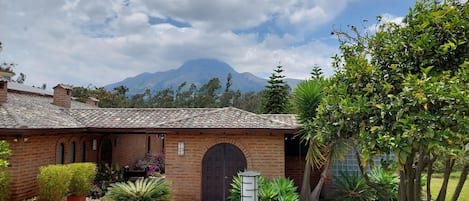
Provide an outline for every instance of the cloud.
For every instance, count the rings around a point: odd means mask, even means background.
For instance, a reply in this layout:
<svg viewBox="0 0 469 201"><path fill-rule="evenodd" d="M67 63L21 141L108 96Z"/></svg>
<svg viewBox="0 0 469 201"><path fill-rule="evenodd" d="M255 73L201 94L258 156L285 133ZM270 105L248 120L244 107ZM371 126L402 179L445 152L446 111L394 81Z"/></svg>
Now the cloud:
<svg viewBox="0 0 469 201"><path fill-rule="evenodd" d="M385 23L393 23L399 25L404 25L403 21L404 17L400 16L395 16L391 14L387 13L385 13L380 16L381 18L381 23L379 24L377 24L375 23L365 29L371 33L375 33L379 28L379 25Z"/></svg>
<svg viewBox="0 0 469 201"><path fill-rule="evenodd" d="M290 0L260 1L253 3L249 1L228 0L216 2L205 0L194 1L190 0L173 0L169 1L157 0L102 0L98 1L84 0L51 0L29 1L25 0L9 1L0 0L0 36L4 49L0 55L0 61L13 61L19 65L15 71L25 73L27 77L26 84L38 86L45 82L50 87L58 83L66 83L85 86L89 84L100 86L114 82L145 72L165 71L177 67L187 60L204 57L215 58L225 61L241 72L249 72L267 76L279 62L284 66L287 77L307 78L313 64L318 64L324 67L327 75L332 74L329 57L338 50L319 40L305 40L297 35L296 30L288 31L288 26L307 27L314 27L332 20L348 2L344 0L331 3L325 0L305 1ZM285 34L267 33L265 38L259 42L258 33L236 33L232 30L255 27L275 17L284 23ZM187 27L179 27L164 21L154 24L149 23L151 18L172 19L189 24ZM325 22L308 22L312 18Z"/></svg>

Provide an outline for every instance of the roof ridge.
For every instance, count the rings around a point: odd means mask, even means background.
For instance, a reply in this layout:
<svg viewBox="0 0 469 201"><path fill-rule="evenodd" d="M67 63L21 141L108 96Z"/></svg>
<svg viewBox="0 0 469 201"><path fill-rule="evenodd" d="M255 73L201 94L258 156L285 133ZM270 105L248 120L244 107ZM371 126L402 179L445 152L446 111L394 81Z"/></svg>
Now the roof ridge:
<svg viewBox="0 0 469 201"><path fill-rule="evenodd" d="M117 108L103 108L97 107L99 108L68 108L68 110L150 110L148 111L155 110L205 110L216 109L220 109L218 108L121 108L123 107Z"/></svg>

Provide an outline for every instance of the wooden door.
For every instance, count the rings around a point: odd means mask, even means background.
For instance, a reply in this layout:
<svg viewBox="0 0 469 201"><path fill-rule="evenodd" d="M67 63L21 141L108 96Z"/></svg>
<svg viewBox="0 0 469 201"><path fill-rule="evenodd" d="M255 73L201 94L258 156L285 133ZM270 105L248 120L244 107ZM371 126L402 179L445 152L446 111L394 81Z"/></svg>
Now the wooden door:
<svg viewBox="0 0 469 201"><path fill-rule="evenodd" d="M232 178L240 171L246 170L246 160L244 155L240 149L235 146L231 144L226 143L222 143L214 146L209 149L204 156L202 164L202 201L225 201L229 195L229 190L231 187Z"/></svg>

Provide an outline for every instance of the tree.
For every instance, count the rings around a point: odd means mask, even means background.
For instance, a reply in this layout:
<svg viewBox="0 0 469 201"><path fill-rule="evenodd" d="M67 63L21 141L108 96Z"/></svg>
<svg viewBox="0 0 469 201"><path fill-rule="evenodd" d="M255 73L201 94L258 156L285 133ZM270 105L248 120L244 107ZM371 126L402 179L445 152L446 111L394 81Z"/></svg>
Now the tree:
<svg viewBox="0 0 469 201"><path fill-rule="evenodd" d="M321 67L317 64L316 63L313 67L311 74L311 79L315 80L316 79L320 79L324 77L323 74Z"/></svg>
<svg viewBox="0 0 469 201"><path fill-rule="evenodd" d="M218 100L219 98L216 92L221 88L219 79L217 78L213 78L210 80L200 88L196 95L195 100L195 107L208 108L214 108L218 107Z"/></svg>
<svg viewBox="0 0 469 201"><path fill-rule="evenodd" d="M268 85L264 88L266 88L264 96L263 95L262 113L273 114L279 114L286 113L288 108L288 101L290 86L285 82L284 78L285 76L281 74L283 70L282 66L279 65L274 71L269 78Z"/></svg>
<svg viewBox="0 0 469 201"><path fill-rule="evenodd" d="M89 97L93 97L99 99L100 101L99 107L112 108L120 108L127 107L128 103L127 98L125 94L128 90L125 86L116 87L113 91L108 91L102 87L93 87L90 86L86 87L73 87L72 92L72 96L78 98L77 100L81 102L85 102Z"/></svg>
<svg viewBox="0 0 469 201"><path fill-rule="evenodd" d="M230 88L232 85L232 77L231 73L228 73L227 78L226 84L225 86L225 90L223 94L221 95L220 100L220 106L223 107L231 106L232 105L232 101L234 93Z"/></svg>
<svg viewBox="0 0 469 201"><path fill-rule="evenodd" d="M386 195L382 188L369 180L366 170L367 166L373 167L373 157L383 154L395 154L396 162L388 161L382 166L389 169L397 168L400 178L398 200L403 201L421 200L421 175L427 170L427 188L430 184L433 161L440 159L445 161L444 181L436 200L440 201L445 199L447 184L456 156L467 154L465 146L469 141L469 86L469 46L468 42L469 28L469 4L454 0L449 0L439 3L425 0L416 4L404 19L403 24L383 23L378 27L378 31L372 36L364 36L352 25L352 34L339 31L335 32L339 37L341 54L336 56L334 64L338 69L319 107L314 123L325 142L334 139L353 139L353 145L361 172L368 185L382 194ZM427 200L431 200L431 194L427 189ZM458 187L452 199L457 200ZM464 184L465 178L460 178L460 182Z"/></svg>
<svg viewBox="0 0 469 201"><path fill-rule="evenodd" d="M153 96L151 101L152 103L152 107L167 108L171 108L175 106L174 97L174 93L173 89L169 88L165 88L167 89L161 90L154 96Z"/></svg>
<svg viewBox="0 0 469 201"><path fill-rule="evenodd" d="M303 201L319 200L319 196L327 176L327 172L329 169L330 162L326 161L329 157L326 151L327 146L320 141L318 141L318 136L315 128L312 126L313 120L316 115L316 110L322 98L323 89L327 82L326 80L320 78L318 79L304 81L298 84L297 88L293 91L293 100L295 109L302 127L300 132L302 141L304 143L308 146L308 150L304 172L302 186L300 196ZM316 166L319 170L323 166L327 166L323 168L323 172L319 181L311 193L310 178L311 172ZM334 149L332 150L336 151L339 149Z"/></svg>
<svg viewBox="0 0 469 201"><path fill-rule="evenodd" d="M255 113L261 112L260 111L262 105L261 103L262 101L263 95L265 91L263 91L256 93L252 91L250 92L241 93L238 89L235 93L235 97L233 101L233 106L241 109Z"/></svg>
<svg viewBox="0 0 469 201"><path fill-rule="evenodd" d="M184 87L186 86L187 82L183 82L183 83L179 85L176 91L175 103L175 107L181 108L186 107L194 107L194 95L197 89L196 85L192 83L189 88L185 91L183 91Z"/></svg>

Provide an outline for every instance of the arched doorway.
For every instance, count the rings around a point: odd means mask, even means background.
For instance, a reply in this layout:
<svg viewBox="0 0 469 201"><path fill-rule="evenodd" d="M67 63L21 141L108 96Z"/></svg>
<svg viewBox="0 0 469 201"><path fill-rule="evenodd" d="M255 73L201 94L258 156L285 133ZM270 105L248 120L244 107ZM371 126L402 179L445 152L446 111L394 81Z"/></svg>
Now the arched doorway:
<svg viewBox="0 0 469 201"><path fill-rule="evenodd" d="M241 150L232 144L225 143L221 143L210 148L204 155L202 163L202 200L207 201L225 201L229 195L229 190L231 187L232 178L240 171L244 170L247 166L245 157Z"/></svg>
<svg viewBox="0 0 469 201"><path fill-rule="evenodd" d="M112 162L112 144L111 140L107 139L104 139L101 144L100 155L100 161L107 162L105 163L111 164Z"/></svg>

